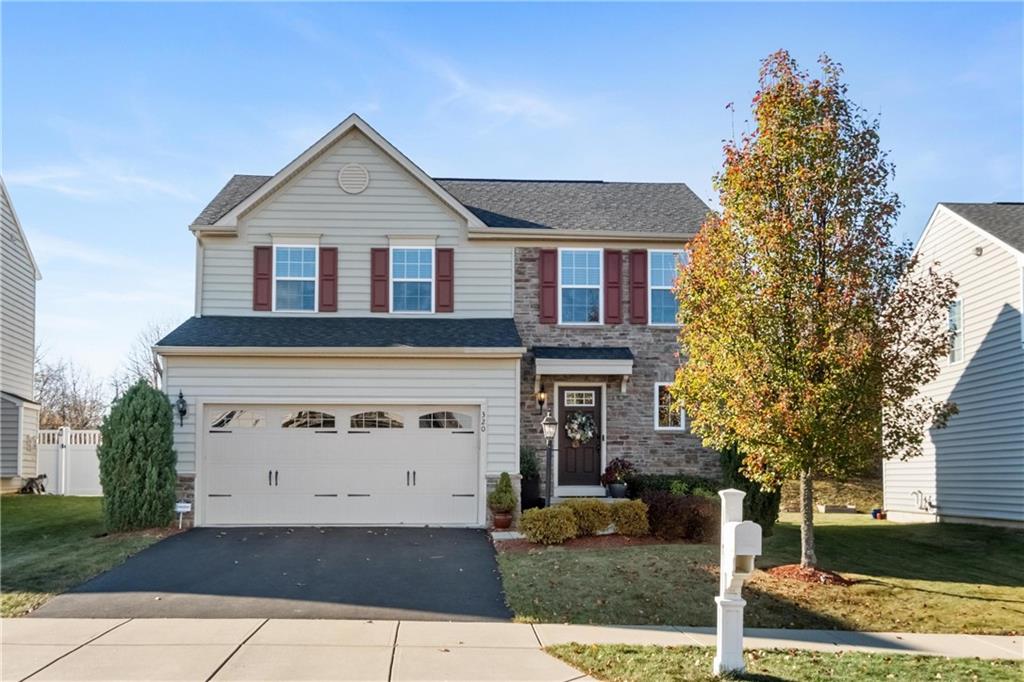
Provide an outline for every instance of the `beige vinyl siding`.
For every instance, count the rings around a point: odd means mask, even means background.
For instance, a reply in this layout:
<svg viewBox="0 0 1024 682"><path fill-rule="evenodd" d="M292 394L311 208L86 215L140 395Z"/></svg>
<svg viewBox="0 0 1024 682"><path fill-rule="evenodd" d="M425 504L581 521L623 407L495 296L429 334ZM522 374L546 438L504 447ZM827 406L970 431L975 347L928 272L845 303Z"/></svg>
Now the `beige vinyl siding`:
<svg viewBox="0 0 1024 682"><path fill-rule="evenodd" d="M960 413L952 418L947 428L928 432L922 457L906 462L885 463L885 505L888 510L949 518L965 518L1024 521L1024 348L1022 338L1021 262L1011 253L941 208L919 249L923 266L938 260L943 271L951 272L958 281L963 308L964 360L953 364L944 361L939 377L923 389L926 395L956 402ZM939 509L930 513L918 509L912 493L917 489L932 499ZM976 246L984 250L981 256L975 255Z"/></svg>
<svg viewBox="0 0 1024 682"><path fill-rule="evenodd" d="M357 130L346 135L303 171L240 220L237 237L203 237L201 315L271 315L252 311L252 246L271 244L273 234L280 237L319 235L319 245L339 248L339 291L337 316L365 316L370 314L370 248L387 247L389 237L436 237L436 246L455 248L455 312L449 315L468 317L512 317L512 246L469 243L465 222ZM361 163L370 173L369 187L361 194L347 194L338 187L337 172L348 163Z"/></svg>
<svg viewBox="0 0 1024 682"><path fill-rule="evenodd" d="M342 404L379 404L420 402L438 404L477 401L486 401L487 474L518 471L517 414L518 392L518 364L516 359L374 358L171 357L166 357L166 392L175 399L181 390L189 404L189 411L181 427L175 419L175 441L179 473L195 473L196 406L198 402L258 402Z"/></svg>
<svg viewBox="0 0 1024 682"><path fill-rule="evenodd" d="M38 471L38 438L39 408L36 404L27 403L22 406L21 423L21 439L22 443L21 460L21 477L27 477L37 476Z"/></svg>
<svg viewBox="0 0 1024 682"><path fill-rule="evenodd" d="M5 190L0 189L0 223L2 230L0 265L0 390L28 399L33 396L33 371L35 328L35 303L36 287L35 270L28 250L16 223L9 197Z"/></svg>
<svg viewBox="0 0 1024 682"><path fill-rule="evenodd" d="M17 403L6 398L0 398L0 476L9 477L18 475L18 462L19 442L21 435L21 406Z"/></svg>

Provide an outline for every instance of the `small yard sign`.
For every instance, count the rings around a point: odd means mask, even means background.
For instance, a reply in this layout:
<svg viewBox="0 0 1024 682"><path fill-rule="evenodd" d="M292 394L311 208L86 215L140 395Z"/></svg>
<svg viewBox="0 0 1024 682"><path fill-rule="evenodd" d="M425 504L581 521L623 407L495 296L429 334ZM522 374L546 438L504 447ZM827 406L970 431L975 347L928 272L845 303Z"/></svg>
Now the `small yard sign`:
<svg viewBox="0 0 1024 682"><path fill-rule="evenodd" d="M181 529L183 524L183 515L186 513L190 513L192 509L192 502L176 502L175 507L175 511L178 515L179 519L179 529Z"/></svg>

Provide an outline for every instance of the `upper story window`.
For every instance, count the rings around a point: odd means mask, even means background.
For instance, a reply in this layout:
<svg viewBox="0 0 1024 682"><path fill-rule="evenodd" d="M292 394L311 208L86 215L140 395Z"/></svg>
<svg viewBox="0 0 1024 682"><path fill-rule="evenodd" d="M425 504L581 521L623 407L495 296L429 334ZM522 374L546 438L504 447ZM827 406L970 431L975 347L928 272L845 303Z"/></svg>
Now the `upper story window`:
<svg viewBox="0 0 1024 682"><path fill-rule="evenodd" d="M963 326L963 304L962 299L957 299L951 303L948 309L948 326L951 337L951 344L949 356L949 361L951 364L963 361L964 351Z"/></svg>
<svg viewBox="0 0 1024 682"><path fill-rule="evenodd" d="M563 324L600 324L602 320L601 308L602 288L602 251L598 249L559 249L559 322Z"/></svg>
<svg viewBox="0 0 1024 682"><path fill-rule="evenodd" d="M433 312L434 308L433 294L434 290L434 248L392 247L391 252L391 282L392 312L405 312L428 313Z"/></svg>
<svg viewBox="0 0 1024 682"><path fill-rule="evenodd" d="M686 427L686 416L683 408L673 408L673 399L670 392L671 383L656 383L654 389L654 424L655 430L683 431Z"/></svg>
<svg viewBox="0 0 1024 682"><path fill-rule="evenodd" d="M315 311L317 279L317 248L312 246L292 246L274 245L274 311Z"/></svg>
<svg viewBox="0 0 1024 682"><path fill-rule="evenodd" d="M678 266L686 262L685 252L681 250L650 250L648 259L649 269L649 299L650 325L675 325L678 306L672 289L676 277Z"/></svg>

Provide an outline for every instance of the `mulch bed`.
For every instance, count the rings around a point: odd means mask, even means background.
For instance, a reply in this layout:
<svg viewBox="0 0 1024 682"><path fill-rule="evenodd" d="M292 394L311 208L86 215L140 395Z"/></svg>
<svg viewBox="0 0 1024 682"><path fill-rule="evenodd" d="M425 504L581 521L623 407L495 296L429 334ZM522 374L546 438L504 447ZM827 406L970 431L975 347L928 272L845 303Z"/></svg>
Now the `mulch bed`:
<svg viewBox="0 0 1024 682"><path fill-rule="evenodd" d="M635 537L629 537L614 534L610 535L590 536L575 538L559 545L551 546L574 550L607 549L650 545L671 544L676 544L676 541L667 541L653 536ZM502 552L523 553L546 548L545 545L532 543L524 539L498 541L494 543L497 550Z"/></svg>
<svg viewBox="0 0 1024 682"><path fill-rule="evenodd" d="M786 564L765 570L770 575L784 579L795 580L815 584L849 586L854 582L836 573L812 568L804 568L797 564Z"/></svg>

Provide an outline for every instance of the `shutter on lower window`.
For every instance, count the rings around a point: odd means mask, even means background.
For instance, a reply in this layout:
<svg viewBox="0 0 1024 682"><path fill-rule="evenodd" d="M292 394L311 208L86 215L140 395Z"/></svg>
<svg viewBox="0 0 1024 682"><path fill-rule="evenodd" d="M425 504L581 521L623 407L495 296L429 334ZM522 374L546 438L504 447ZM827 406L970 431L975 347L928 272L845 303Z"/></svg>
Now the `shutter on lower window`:
<svg viewBox="0 0 1024 682"><path fill-rule="evenodd" d="M334 247L320 247L319 252L320 263L319 274L319 312L336 312L338 300L338 249Z"/></svg>
<svg viewBox="0 0 1024 682"><path fill-rule="evenodd" d="M435 311L439 313L447 313L454 312L454 250L450 248L437 248L435 252Z"/></svg>
<svg viewBox="0 0 1024 682"><path fill-rule="evenodd" d="M538 261L539 275L539 307L540 311L539 320L541 324L553 324L557 322L557 265L558 259L556 249L540 249Z"/></svg>
<svg viewBox="0 0 1024 682"><path fill-rule="evenodd" d="M617 250L605 250L604 255L604 320L606 324L618 324L622 322L622 252Z"/></svg>
<svg viewBox="0 0 1024 682"><path fill-rule="evenodd" d="M648 319L647 300L647 287L648 255L646 250L635 250L630 252L630 322L634 324L646 324Z"/></svg>
<svg viewBox="0 0 1024 682"><path fill-rule="evenodd" d="M372 248L371 253L371 312L389 312L388 302L389 248Z"/></svg>
<svg viewBox="0 0 1024 682"><path fill-rule="evenodd" d="M270 311L272 307L272 293L273 251L271 246L255 246L253 260L253 311Z"/></svg>

